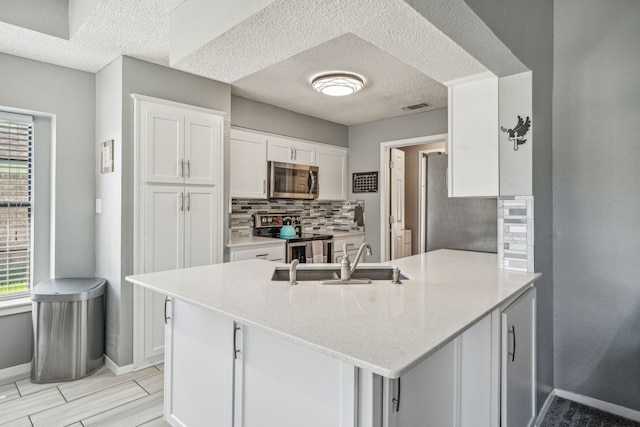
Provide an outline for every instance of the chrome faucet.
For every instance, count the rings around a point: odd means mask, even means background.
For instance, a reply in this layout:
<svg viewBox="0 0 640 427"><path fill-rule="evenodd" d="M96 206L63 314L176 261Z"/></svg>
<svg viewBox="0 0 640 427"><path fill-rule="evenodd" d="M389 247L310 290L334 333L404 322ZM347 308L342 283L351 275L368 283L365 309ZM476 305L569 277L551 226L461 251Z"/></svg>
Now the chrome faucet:
<svg viewBox="0 0 640 427"><path fill-rule="evenodd" d="M293 259L290 265L289 276L290 281L289 279L288 285L294 286L293 285L298 285L297 279L296 268L299 263L299 259Z"/></svg>
<svg viewBox="0 0 640 427"><path fill-rule="evenodd" d="M341 261L341 281L351 281L351 276L355 270L362 256L363 251L366 247L367 251L367 255L372 256L372 250L370 245L368 242L364 242L360 247L355 257L354 262L352 266L350 260L348 256L347 250L346 243L343 244L343 257Z"/></svg>

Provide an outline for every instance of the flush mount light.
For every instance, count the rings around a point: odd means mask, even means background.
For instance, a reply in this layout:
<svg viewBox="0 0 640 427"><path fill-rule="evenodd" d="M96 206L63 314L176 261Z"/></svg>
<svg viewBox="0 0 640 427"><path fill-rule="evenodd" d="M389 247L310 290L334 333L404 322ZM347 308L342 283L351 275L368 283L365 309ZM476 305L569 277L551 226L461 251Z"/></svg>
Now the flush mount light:
<svg viewBox="0 0 640 427"><path fill-rule="evenodd" d="M319 76L313 79L311 84L314 89L323 94L331 96L343 96L352 94L360 90L365 85L361 76L349 73L333 73Z"/></svg>

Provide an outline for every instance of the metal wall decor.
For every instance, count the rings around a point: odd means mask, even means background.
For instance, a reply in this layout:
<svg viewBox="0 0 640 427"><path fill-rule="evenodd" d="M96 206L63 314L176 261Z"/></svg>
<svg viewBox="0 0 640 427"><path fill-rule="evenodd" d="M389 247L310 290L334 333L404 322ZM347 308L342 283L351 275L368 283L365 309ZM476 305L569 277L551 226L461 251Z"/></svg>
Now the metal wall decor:
<svg viewBox="0 0 640 427"><path fill-rule="evenodd" d="M378 192L378 172L372 172L352 173L352 192L357 193Z"/></svg>
<svg viewBox="0 0 640 427"><path fill-rule="evenodd" d="M517 116L518 120L517 124L514 128L510 129L501 126L501 131L508 133L508 141L513 141L514 145L514 151L517 151L520 145L524 144L527 141L524 137L529 130L531 125L530 117L527 117L524 121L521 116Z"/></svg>

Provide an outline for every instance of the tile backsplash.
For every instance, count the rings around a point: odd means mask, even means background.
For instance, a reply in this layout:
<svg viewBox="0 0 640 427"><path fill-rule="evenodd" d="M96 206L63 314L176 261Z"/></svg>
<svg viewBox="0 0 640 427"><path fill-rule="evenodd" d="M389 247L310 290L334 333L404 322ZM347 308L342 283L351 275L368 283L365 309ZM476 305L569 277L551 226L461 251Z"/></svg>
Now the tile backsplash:
<svg viewBox="0 0 640 427"><path fill-rule="evenodd" d="M364 201L328 201L306 200L272 199L273 200L232 199L230 219L231 223L230 238L245 237L253 234L253 215L257 213L292 213L301 214L303 232L325 231L330 232L354 231L355 230L364 231L364 226L358 226L354 218L357 204L361 206L364 212Z"/></svg>
<svg viewBox="0 0 640 427"><path fill-rule="evenodd" d="M533 196L505 196L498 199L498 249L499 269L534 272L534 215Z"/></svg>

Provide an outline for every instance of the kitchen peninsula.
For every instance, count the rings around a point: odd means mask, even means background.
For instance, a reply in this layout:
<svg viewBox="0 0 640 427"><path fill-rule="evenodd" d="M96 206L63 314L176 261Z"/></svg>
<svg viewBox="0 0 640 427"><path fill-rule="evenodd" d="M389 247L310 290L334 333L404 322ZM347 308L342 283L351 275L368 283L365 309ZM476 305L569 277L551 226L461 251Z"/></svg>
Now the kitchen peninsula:
<svg viewBox="0 0 640 427"><path fill-rule="evenodd" d="M541 274L499 270L495 254L441 250L387 262L411 277L398 286L386 281L374 281L371 285L323 286L311 281L292 286L271 279L276 263L254 260L130 276L127 281L166 295L167 341L165 372L165 418L174 425L277 426L364 426L403 425L416 415L437 425L449 425L449 419L460 419L460 425L499 425L500 354L509 341L500 325L506 311L520 301L535 301L535 291L528 291ZM534 350L535 340L518 339L518 356Z"/></svg>

